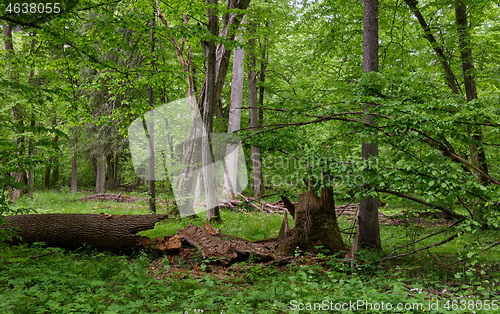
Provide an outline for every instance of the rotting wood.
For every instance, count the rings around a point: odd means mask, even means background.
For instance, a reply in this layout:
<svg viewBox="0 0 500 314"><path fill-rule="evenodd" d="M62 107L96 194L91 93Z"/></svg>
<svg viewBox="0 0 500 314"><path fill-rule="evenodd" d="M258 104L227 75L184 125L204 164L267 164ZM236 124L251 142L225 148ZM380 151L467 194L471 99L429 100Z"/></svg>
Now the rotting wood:
<svg viewBox="0 0 500 314"><path fill-rule="evenodd" d="M130 196L126 195L122 195L122 193L117 194L107 193L97 193L99 194L95 194L89 195L79 199L79 201L85 202L86 201L111 201L125 203L129 203L139 201L147 200L147 198L143 198Z"/></svg>
<svg viewBox="0 0 500 314"><path fill-rule="evenodd" d="M186 228L178 230L177 233L184 241L191 245L200 249L204 258L216 258L222 265L228 265L236 261L247 257L251 254L263 260L270 260L274 258L272 247L275 245L253 243L244 239L232 236L220 234L220 233L214 236L208 231L200 227L189 224Z"/></svg>
<svg viewBox="0 0 500 314"><path fill-rule="evenodd" d="M96 249L127 253L148 247L149 238L137 235L136 232L153 229L157 222L168 218L168 215L115 215L93 214L31 214L27 215L8 216L4 217L10 224L0 226L0 229L5 228L16 227L18 237L9 242L13 244L43 242L48 246L75 249L87 244Z"/></svg>

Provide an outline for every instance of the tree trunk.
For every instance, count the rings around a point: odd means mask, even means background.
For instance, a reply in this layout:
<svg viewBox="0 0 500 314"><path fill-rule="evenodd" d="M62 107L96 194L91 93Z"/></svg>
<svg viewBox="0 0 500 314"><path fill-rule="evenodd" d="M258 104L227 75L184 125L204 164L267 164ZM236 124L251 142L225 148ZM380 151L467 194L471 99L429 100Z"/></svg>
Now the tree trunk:
<svg viewBox="0 0 500 314"><path fill-rule="evenodd" d="M466 4L461 0L455 0L455 14L458 33L458 37L461 55L463 75L464 75L464 83L466 94L466 98L468 102L478 98L476 84L474 76L474 65L469 32L468 34L467 9ZM489 183L489 179L483 174L489 174L488 173L488 166L484 149L481 145L483 139L482 130L480 127L473 127L470 131L474 143L470 144L469 148L471 156L471 162L485 172L483 173L475 171L475 173L478 177L480 182L486 185Z"/></svg>
<svg viewBox="0 0 500 314"><path fill-rule="evenodd" d="M2 33L4 40L4 50L6 51L6 55L9 68L9 73L12 80L17 81L19 80L14 67L10 62L10 58L14 55L14 50L12 34L12 26L3 22ZM21 185L21 189L13 189L9 191L8 196L13 202L16 202L18 198L22 197L27 191L26 187L27 181L26 169L19 169L11 174L13 175L15 182ZM11 110L12 118L15 125L15 131L20 133L19 126L22 130L23 123L22 118L23 114L18 105L14 105ZM20 156L23 154L23 138L16 136L14 140L18 147L17 155Z"/></svg>
<svg viewBox="0 0 500 314"><path fill-rule="evenodd" d="M50 185L51 179L50 181L51 173L51 166L52 162L50 156L49 159L48 164L45 169L44 182L44 188L45 190L49 190L51 186Z"/></svg>
<svg viewBox="0 0 500 314"><path fill-rule="evenodd" d="M316 195L312 189L299 195L298 203L296 207L294 216L295 224L293 229L289 229L286 214L277 242L277 252L292 256L297 250L314 253L325 252L322 250L328 250L331 254L345 250L340 231L337 221L332 188L327 188L322 190L321 198Z"/></svg>
<svg viewBox="0 0 500 314"><path fill-rule="evenodd" d="M155 152L154 145L155 122L151 121L147 125L148 134L147 132L148 141L148 190L149 196L148 205L150 213L156 213L156 197L155 174Z"/></svg>
<svg viewBox="0 0 500 314"><path fill-rule="evenodd" d="M431 29L425 20L423 16L417 6L418 0L404 0L414 14L422 28L424 32L424 37L428 40L439 59L443 67L445 73L447 84L454 94L460 95L460 90L458 85L457 80L450 66L448 59L445 54L443 49L436 40Z"/></svg>
<svg viewBox="0 0 500 314"><path fill-rule="evenodd" d="M251 39L249 43L248 60L248 79L249 101L249 117L250 131L253 132L257 131L259 127L259 114L260 116L257 100L257 87L256 83L257 79L256 65L255 50L255 40ZM251 150L251 154L253 174L253 185L254 197L259 198L263 193L263 187L262 170L260 149L258 147L252 146ZM253 29L253 24L249 27Z"/></svg>
<svg viewBox="0 0 500 314"><path fill-rule="evenodd" d="M204 118L203 123L209 123L213 125L213 114L204 115L204 105L214 103L214 108L220 99L228 68L231 50L228 50L222 43L217 45L216 49L214 81L212 74L210 81L206 75L197 103L196 103L194 80L193 74L194 70L190 60L191 54L190 46L188 46L188 60L186 60L183 52L185 40L185 37L180 44L173 36L169 36L181 63L183 65L188 77L188 96L190 107L193 108L198 104L199 110ZM209 158L207 151L203 152L200 139L203 138L202 134L204 132L196 122L196 116L193 115L191 127L189 134L184 144L183 149L182 163L184 166L176 183L176 188L179 194L183 195L183 203L178 203L179 208L183 207L186 212L181 212L181 215L187 215L194 214L193 206L194 194L196 179L200 170L196 165L203 161L198 160L200 151L204 154L207 162ZM209 31L214 35L230 40L234 39L233 29L237 29L244 14L240 11L246 10L249 4L250 0L230 0L226 3L229 9L238 9L238 12L226 14L219 35L217 32L218 16L207 11L209 18ZM161 22L169 29L169 25L160 9L158 0L156 3L159 17ZM212 85L215 82L214 94L207 97L207 88L208 84ZM218 209L216 207L208 216L217 216ZM184 14L184 21L186 25L188 21L188 16ZM211 122L204 119L212 115ZM215 1L207 1L209 4ZM207 69L207 74L211 71Z"/></svg>
<svg viewBox="0 0 500 314"><path fill-rule="evenodd" d="M59 169L60 171L59 162L59 157L56 155L55 154L52 164L52 170L51 181L51 185L54 189L57 186L59 178Z"/></svg>
<svg viewBox="0 0 500 314"><path fill-rule="evenodd" d="M217 69L216 64L216 46L213 39L205 43L207 60L206 77L207 86L206 91L206 95L203 102L203 109L202 116L204 126L202 140L202 172L206 198L207 214L207 221L221 221L218 203L218 197L216 188L215 175L213 166L213 162L211 142L211 136L213 132L213 122L215 110L220 97L217 97L216 88L216 73ZM216 12L217 0L207 0L208 8L207 7L208 24L207 26L210 33L214 36L218 36L218 17Z"/></svg>
<svg viewBox="0 0 500 314"><path fill-rule="evenodd" d="M72 148L72 158L71 165L72 163L71 180L71 193L77 193L78 189L77 182L77 148L78 134L77 130L73 127Z"/></svg>
<svg viewBox="0 0 500 314"><path fill-rule="evenodd" d="M363 7L363 72L378 71L378 0L363 0ZM378 198L374 197L367 197L362 200L359 207L358 224L358 238L359 243L355 243L355 247L366 247L381 250L381 245L378 215ZM371 157L378 155L378 143L369 143L363 140L362 143L362 158L365 160ZM364 116L363 119L368 125L376 125L376 121L374 116L369 112L373 109L373 104L364 104L363 109ZM376 135L376 131L373 127L373 131ZM368 185L367 189L371 189Z"/></svg>
<svg viewBox="0 0 500 314"><path fill-rule="evenodd" d="M232 133L240 129L242 100L244 77L244 61L245 51L243 47L238 47L234 50L232 74L231 92L228 127L228 133ZM228 143L226 147L225 162L226 167L224 173L224 179L222 195L222 199L236 199L237 193L237 185L238 157L237 145ZM241 43L241 35L237 40ZM243 25L244 21L240 23Z"/></svg>
<svg viewBox="0 0 500 314"><path fill-rule="evenodd" d="M47 246L51 246L74 249L81 247L86 243L97 249L128 253L135 249L144 248L144 237L136 235L137 232L154 228L156 222L167 219L168 215L126 215L118 216L99 214L35 214L31 215L5 216L6 220L13 223L8 225L1 225L0 229L14 227L18 228L17 235L21 237L13 240L13 244L24 243L45 242Z"/></svg>
<svg viewBox="0 0 500 314"><path fill-rule="evenodd" d="M105 193L106 191L105 181L106 173L106 160L104 154L101 153L96 159L96 193Z"/></svg>
<svg viewBox="0 0 500 314"><path fill-rule="evenodd" d="M156 201L155 168L154 135L154 122L149 122L148 126L148 131L149 147L148 152L149 156L148 165L148 169L149 173L148 178L148 185L149 199L148 201L149 213L156 213ZM155 7L153 4L153 18L151 22L150 38L151 46L150 53L153 54L155 50L155 32L154 34L156 16L155 11ZM148 102L150 109L154 109L154 91L153 86L149 85L148 88ZM153 69L155 68L154 60L150 62Z"/></svg>
<svg viewBox="0 0 500 314"><path fill-rule="evenodd" d="M114 172L114 166L115 168L114 161L114 154L108 154L106 157L106 190L113 190L115 189Z"/></svg>

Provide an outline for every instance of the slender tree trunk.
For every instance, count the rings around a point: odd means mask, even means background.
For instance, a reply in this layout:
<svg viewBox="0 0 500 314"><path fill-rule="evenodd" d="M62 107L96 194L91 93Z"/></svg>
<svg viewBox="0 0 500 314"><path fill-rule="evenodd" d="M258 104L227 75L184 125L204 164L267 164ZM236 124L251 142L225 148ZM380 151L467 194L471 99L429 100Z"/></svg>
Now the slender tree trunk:
<svg viewBox="0 0 500 314"><path fill-rule="evenodd" d="M27 178L28 192L27 190L28 197L33 198L34 178L34 173L31 165L27 171ZM28 83L32 86L39 85L35 81L35 66L34 62L30 72ZM33 156L34 152L34 141L31 137L28 144L28 156ZM37 43L35 37L37 33L32 33L31 35L33 38L31 42L30 53L33 54ZM31 113L30 126L33 130L36 125L35 116L32 112L32 115Z"/></svg>
<svg viewBox="0 0 500 314"><path fill-rule="evenodd" d="M55 188L57 186L59 179L59 173L60 167L59 162L59 158L57 155L52 157L54 157L52 164L52 165L51 186ZM57 139L55 140L57 143ZM58 138L57 136L55 137Z"/></svg>
<svg viewBox="0 0 500 314"><path fill-rule="evenodd" d="M96 193L105 193L106 191L105 181L106 173L106 159L104 154L100 153L96 159Z"/></svg>
<svg viewBox="0 0 500 314"><path fill-rule="evenodd" d="M478 98L476 84L474 76L474 65L470 39L470 36L468 32L467 11L467 7L463 0L455 0L455 14L459 37L459 41L464 79L464 83L466 94L466 98L468 102ZM469 146L471 157L471 162L482 170L488 175L488 166L484 149L481 145L483 140L482 129L479 127L475 127L470 130L474 143ZM478 177L480 182L486 185L489 183L489 179L482 173L475 171L475 172Z"/></svg>
<svg viewBox="0 0 500 314"><path fill-rule="evenodd" d="M2 30L2 34L4 39L4 50L6 51L6 55L9 67L11 79L18 81L18 79L14 66L10 62L10 58L14 55L14 51L12 33L12 26L4 22ZM21 189L13 189L9 191L8 195L11 200L15 202L27 192L26 186L27 182L27 177L25 169L16 169L18 170L11 174L14 178L15 182L21 185ZM20 107L18 105L14 105L11 110L12 118L15 125L15 129L16 133L19 132L18 127L22 128L23 124L22 116L23 114ZM23 138L16 135L14 142L18 145L18 150L17 155L20 156L23 154Z"/></svg>
<svg viewBox="0 0 500 314"><path fill-rule="evenodd" d="M228 124L228 133L232 133L240 129L242 100L244 77L244 63L245 51L243 47L238 47L234 50L232 74L231 91L230 106ZM237 145L233 144L227 144L226 147L224 179L222 197L224 199L235 199L237 188L238 155ZM237 40L241 42L241 36ZM244 21L240 24L243 25Z"/></svg>
<svg viewBox="0 0 500 314"><path fill-rule="evenodd" d="M75 128L73 128L72 147L72 160L71 185L71 193L77 193L78 188L77 185L77 148L78 134Z"/></svg>
<svg viewBox="0 0 500 314"><path fill-rule="evenodd" d="M171 34L170 39L173 45L181 63L188 75L188 96L190 107L194 108L197 104L205 123L209 123L209 128L207 132L211 131L210 125L213 125L213 114L204 115L205 104L213 103L216 105L220 99L228 68L231 51L226 48L223 44L218 44L216 48L215 67L215 73L210 75L210 79L206 76L197 101L196 103L193 72L194 72L190 59L190 45L188 53L188 60L184 57L185 38L179 43ZM200 150L206 157L205 163L210 159L207 152L203 153L201 141L196 140L202 138L203 132L196 123L192 123L188 137L184 144L182 162L185 167L182 170L176 183L176 190L185 197L184 204L177 204L188 210L193 208L194 193L196 181L200 170L196 165L203 161L197 160ZM238 28L242 17L244 15L241 11L246 10L249 4L250 0L230 0L226 3L229 9L238 9L238 12L228 13L223 19L223 23L219 34L217 34L218 30L214 25L218 17L209 12L209 16L212 15L209 30L213 35L230 40L234 40L234 35L231 30ZM166 19L160 9L158 0L156 2L157 8L160 20L168 30L170 28ZM208 84L212 84L215 80L215 95L207 96L207 90ZM207 214L211 217L218 216L218 207ZM184 21L187 25L188 18L185 14ZM195 122L197 116L193 116L192 121ZM214 1L210 1L209 4L213 5ZM207 116L211 121L205 120ZM207 68L207 74L211 72ZM209 98L216 100L208 101ZM209 47L205 45L204 49Z"/></svg>
<svg viewBox="0 0 500 314"><path fill-rule="evenodd" d="M115 188L114 175L114 154L108 154L106 157L106 190L112 190Z"/></svg>
<svg viewBox="0 0 500 314"><path fill-rule="evenodd" d="M44 178L44 188L45 190L49 190L51 186L51 181L50 176L51 178L51 167L52 163L51 158L50 156L48 160L48 165L46 166Z"/></svg>
<svg viewBox="0 0 500 314"><path fill-rule="evenodd" d="M154 122L150 122L148 125L149 143L149 152L148 169L149 173L148 178L148 185L149 199L148 203L150 215L156 213L156 195L155 176L154 137ZM151 27L150 36L151 46L150 53L153 54L155 50L155 32L154 34L156 16L155 11L155 7L153 3L153 18L151 22ZM154 109L154 90L152 86L148 86L148 102L150 109ZM151 64L153 68L155 68L155 64L152 60Z"/></svg>
<svg viewBox="0 0 500 314"><path fill-rule="evenodd" d="M428 40L436 54L443 67L446 76L446 80L449 87L454 94L460 95L460 90L458 85L457 80L450 66L448 58L445 55L443 48L439 44L435 38L431 29L425 20L423 16L417 6L418 0L405 0L406 3L412 11L419 22L424 32L424 37Z"/></svg>
<svg viewBox="0 0 500 314"><path fill-rule="evenodd" d="M33 198L34 178L34 172L31 166L27 172L27 181L28 189L27 193L29 198ZM34 140L30 138L28 148L28 155L33 157L34 153ZM36 124L35 119L33 114L31 115L30 128L34 128Z"/></svg>
<svg viewBox="0 0 500 314"><path fill-rule="evenodd" d="M210 137L213 132L213 121L215 112L215 108L219 99L216 92L216 46L213 39L205 43L207 60L206 79L207 85L206 92L206 96L203 103L203 111L202 116L204 124L202 142L202 158L203 180L205 189L208 221L221 221L218 203L218 197L215 184L215 175L213 167L212 149ZM214 36L218 36L218 17L216 12L217 0L207 0L208 8L207 7L208 25L208 30Z"/></svg>
<svg viewBox="0 0 500 314"><path fill-rule="evenodd" d="M156 197L155 176L155 162L154 135L155 123L151 121L150 123L149 121L147 126L148 132L148 182L149 202L148 200L150 214L156 213L156 200L155 202Z"/></svg>
<svg viewBox="0 0 500 314"><path fill-rule="evenodd" d="M378 71L378 0L363 0L363 68L364 72ZM359 208L358 221L358 247L366 247L381 250L381 245L378 215L378 197L367 197L361 201ZM371 157L378 155L378 143L370 143L363 140L362 145L362 158L365 160ZM376 125L375 117L370 113L373 107L373 104L365 104L363 107L364 116L363 120L369 125Z"/></svg>
<svg viewBox="0 0 500 314"><path fill-rule="evenodd" d="M259 114L257 88L256 82L257 82L256 62L255 53L255 40L251 39L249 43L248 60L248 79L249 101L249 106L250 130L253 132L257 131L259 127ZM251 154L253 173L253 183L254 197L260 197L263 193L262 167L260 150L258 147L252 146L251 150ZM250 25L251 29L253 29L254 25Z"/></svg>

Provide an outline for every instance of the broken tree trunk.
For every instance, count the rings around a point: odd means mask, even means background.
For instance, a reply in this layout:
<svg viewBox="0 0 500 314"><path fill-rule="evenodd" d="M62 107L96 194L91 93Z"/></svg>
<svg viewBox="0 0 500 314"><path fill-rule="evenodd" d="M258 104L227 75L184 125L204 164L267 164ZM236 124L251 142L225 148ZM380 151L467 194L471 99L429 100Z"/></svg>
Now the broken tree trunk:
<svg viewBox="0 0 500 314"><path fill-rule="evenodd" d="M85 243L97 249L117 252L128 253L134 250L148 247L150 243L149 238L136 235L137 232L155 228L155 223L168 218L168 215L119 215L121 216L98 214L32 214L28 215L6 216L5 218L10 224L0 226L0 228L7 228L14 227L18 228L17 233L19 237L11 241L12 244L42 242L49 246L68 248L72 249L82 247Z"/></svg>
<svg viewBox="0 0 500 314"><path fill-rule="evenodd" d="M303 193L299 195L298 203L295 209L295 214L294 218L295 222L293 229L289 229L286 214L277 242L277 253L289 255L293 255L296 250L317 253L327 249L331 253L335 253L345 249L336 217L333 195L331 188L327 188L322 191L321 198L316 195L313 190Z"/></svg>
<svg viewBox="0 0 500 314"><path fill-rule="evenodd" d="M200 249L204 258L209 258L213 257L219 260L222 264L227 265L242 259L247 258L251 253L263 260L270 260L274 258L272 251L271 245L253 243L244 239L232 236L220 234L209 225L205 225L205 229L189 224L186 228L177 231L177 234L185 241L191 245Z"/></svg>

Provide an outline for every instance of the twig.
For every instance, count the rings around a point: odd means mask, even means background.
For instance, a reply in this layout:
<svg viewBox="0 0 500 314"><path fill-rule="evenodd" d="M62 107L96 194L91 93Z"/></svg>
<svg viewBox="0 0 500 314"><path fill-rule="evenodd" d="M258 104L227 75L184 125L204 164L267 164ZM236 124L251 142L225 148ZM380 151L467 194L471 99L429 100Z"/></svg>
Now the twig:
<svg viewBox="0 0 500 314"><path fill-rule="evenodd" d="M406 256L416 253L420 251L424 250L437 246L444 244L452 240L458 236L458 234L456 234L438 243L433 244L416 250L407 253L403 253L395 256L389 256L385 258L378 261L379 263L382 262L389 260Z"/></svg>
<svg viewBox="0 0 500 314"><path fill-rule="evenodd" d="M465 220L465 218L464 218L457 221L448 227L442 230L422 238L406 244L393 248L392 253L383 259L379 261L381 262L390 259L392 259L392 256L397 249L403 248L412 245L429 238L433 236L437 235L446 231L452 227L456 226L457 225ZM417 251L413 251L412 253L416 252ZM396 256L395 258L399 256L401 255ZM404 255L402 255L402 256L406 256Z"/></svg>
<svg viewBox="0 0 500 314"><path fill-rule="evenodd" d="M486 248L480 251L478 254L484 253L486 251L498 245L500 245L500 241L497 241ZM470 258L468 257L462 260L459 260L455 262L439 267L440 268L448 267L453 265L467 261Z"/></svg>
<svg viewBox="0 0 500 314"><path fill-rule="evenodd" d="M457 213L456 213L450 209L444 207L438 204L432 203L430 203L416 197L400 192L390 190L382 189L376 189L377 192L392 194L398 196L426 205L440 210L444 212L450 216L453 217L462 219L466 217L462 215Z"/></svg>
<svg viewBox="0 0 500 314"><path fill-rule="evenodd" d="M252 204L253 200L252 201L250 200L240 193L237 194L242 197L245 201L247 203L251 205L255 208L260 211L262 211L262 209L258 207L258 206L253 203Z"/></svg>
<svg viewBox="0 0 500 314"><path fill-rule="evenodd" d="M30 256L30 259L36 259L46 256L53 254L59 251L51 251L51 252L43 254L36 256Z"/></svg>
<svg viewBox="0 0 500 314"><path fill-rule="evenodd" d="M346 210L353 201L354 200L354 196L353 199L352 197L348 204L344 205L341 211L337 216L337 218Z"/></svg>

